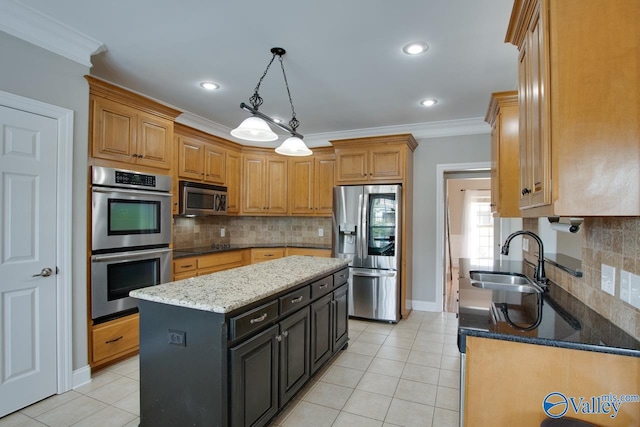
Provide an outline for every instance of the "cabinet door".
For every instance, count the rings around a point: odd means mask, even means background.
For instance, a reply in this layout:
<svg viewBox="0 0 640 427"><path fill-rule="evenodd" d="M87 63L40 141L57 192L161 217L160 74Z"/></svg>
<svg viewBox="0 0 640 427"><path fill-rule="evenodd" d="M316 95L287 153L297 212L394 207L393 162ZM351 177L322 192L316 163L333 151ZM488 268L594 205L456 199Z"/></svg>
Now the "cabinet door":
<svg viewBox="0 0 640 427"><path fill-rule="evenodd" d="M401 180L403 176L403 153L401 147L387 147L389 148L372 149L370 153L369 178L371 180Z"/></svg>
<svg viewBox="0 0 640 427"><path fill-rule="evenodd" d="M124 105L103 98L93 97L92 157L110 160L129 162L134 162L135 146L137 126L136 125L136 111Z"/></svg>
<svg viewBox="0 0 640 427"><path fill-rule="evenodd" d="M499 165L499 136L500 118L498 115L496 122L491 131L491 203L490 205L492 214L499 214L499 175L500 171L498 167Z"/></svg>
<svg viewBox="0 0 640 427"><path fill-rule="evenodd" d="M333 351L336 352L344 347L348 340L348 284L345 284L333 292Z"/></svg>
<svg viewBox="0 0 640 427"><path fill-rule="evenodd" d="M172 148L173 134L173 123L169 120L163 119L153 115L139 112L138 115L138 129L136 149L134 155L137 164L164 169L171 169L173 152Z"/></svg>
<svg viewBox="0 0 640 427"><path fill-rule="evenodd" d="M310 336L309 307L305 308L288 317L280 323L281 338L280 359L280 402L283 405L303 386L310 376L310 359L309 355L310 343Z"/></svg>
<svg viewBox="0 0 640 427"><path fill-rule="evenodd" d="M265 196L267 188L267 184L264 179L265 173L266 161L264 157L258 156L251 156L245 155L243 158L243 176L242 185L243 191L241 212L246 213L258 213L262 214L266 211Z"/></svg>
<svg viewBox="0 0 640 427"><path fill-rule="evenodd" d="M315 373L332 355L333 343L332 317L333 295L329 294L312 304L311 309L311 373Z"/></svg>
<svg viewBox="0 0 640 427"><path fill-rule="evenodd" d="M208 145L205 145L204 154L204 180L207 182L221 185L225 185L226 181L226 154L224 149Z"/></svg>
<svg viewBox="0 0 640 427"><path fill-rule="evenodd" d="M347 151L336 153L337 171L336 180L339 182L360 182L368 180L368 170L367 165L368 151Z"/></svg>
<svg viewBox="0 0 640 427"><path fill-rule="evenodd" d="M227 197L227 213L232 214L236 214L240 212L241 179L241 165L240 154L234 151L228 151L226 154L226 175Z"/></svg>
<svg viewBox="0 0 640 427"><path fill-rule="evenodd" d="M308 215L314 213L314 160L311 156L301 159L291 159L289 165L289 181L291 185L291 189L289 195L289 213L297 215Z"/></svg>
<svg viewBox="0 0 640 427"><path fill-rule="evenodd" d="M203 168L204 146L202 142L192 139L184 137L178 137L178 148L179 152L178 161L178 175L183 178L200 181L203 177Z"/></svg>
<svg viewBox="0 0 640 427"><path fill-rule="evenodd" d="M230 407L231 426L236 427L260 426L266 424L278 412L278 364L279 358L278 325L275 325L236 347L230 349Z"/></svg>
<svg viewBox="0 0 640 427"><path fill-rule="evenodd" d="M287 213L288 188L287 163L287 159L280 157L267 158L266 169L266 177L267 189L266 208L268 214L281 214L283 215Z"/></svg>
<svg viewBox="0 0 640 427"><path fill-rule="evenodd" d="M315 195L314 206L315 214L322 215L331 216L332 212L333 192L333 188L335 184L335 156L318 157L315 162Z"/></svg>

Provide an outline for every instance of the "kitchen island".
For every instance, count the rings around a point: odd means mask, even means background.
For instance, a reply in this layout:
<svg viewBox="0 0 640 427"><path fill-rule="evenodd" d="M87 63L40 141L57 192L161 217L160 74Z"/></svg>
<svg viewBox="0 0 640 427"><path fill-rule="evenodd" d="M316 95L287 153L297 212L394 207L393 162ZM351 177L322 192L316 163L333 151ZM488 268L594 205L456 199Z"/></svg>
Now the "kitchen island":
<svg viewBox="0 0 640 427"><path fill-rule="evenodd" d="M465 259L460 259L460 277L458 346L461 352L461 409L462 425L517 425L538 427L545 418L571 417L599 425L618 426L640 425L640 342L620 329L552 282L543 294L516 292L472 287L469 272L474 270L518 274L533 277L533 266L525 262L499 261L484 264Z"/></svg>
<svg viewBox="0 0 640 427"><path fill-rule="evenodd" d="M130 295L139 299L140 325L140 422L141 427L186 425L199 426L231 426L266 425L324 363L347 344L348 275L347 260L301 256L292 256L275 260L133 291Z"/></svg>

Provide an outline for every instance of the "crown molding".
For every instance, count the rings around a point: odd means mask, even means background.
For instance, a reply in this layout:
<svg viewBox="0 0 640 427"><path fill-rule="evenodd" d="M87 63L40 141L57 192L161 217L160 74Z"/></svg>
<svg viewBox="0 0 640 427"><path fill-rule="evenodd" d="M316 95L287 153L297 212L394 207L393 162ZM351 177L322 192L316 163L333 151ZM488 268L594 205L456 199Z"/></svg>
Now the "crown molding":
<svg viewBox="0 0 640 427"><path fill-rule="evenodd" d="M0 1L0 30L90 68L92 67L91 56L106 50L105 45L99 41L92 38L53 18L15 0Z"/></svg>
<svg viewBox="0 0 640 427"><path fill-rule="evenodd" d="M331 146L329 140L334 140L387 135L403 133L411 133L415 139L423 139L452 136L490 133L491 127L481 118L472 118L467 119L389 126L311 134L306 134L303 141L310 147ZM261 143L252 143L232 137L229 128L213 121L184 111L175 121L210 134L245 145L261 147L272 147L277 142Z"/></svg>

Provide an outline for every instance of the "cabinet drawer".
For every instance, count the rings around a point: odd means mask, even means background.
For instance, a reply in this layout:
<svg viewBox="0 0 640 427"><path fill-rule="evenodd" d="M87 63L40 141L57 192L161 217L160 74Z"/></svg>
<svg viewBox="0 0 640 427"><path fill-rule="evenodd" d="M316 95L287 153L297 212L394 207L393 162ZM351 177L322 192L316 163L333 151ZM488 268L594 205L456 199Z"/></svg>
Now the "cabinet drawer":
<svg viewBox="0 0 640 427"><path fill-rule="evenodd" d="M92 335L93 361L96 362L116 356L121 353L124 353L135 348L139 345L139 314L129 316L99 325L93 328Z"/></svg>
<svg viewBox="0 0 640 427"><path fill-rule="evenodd" d="M310 286L306 286L283 296L279 298L280 306L280 313L284 314L288 312L294 311L308 304L310 300Z"/></svg>
<svg viewBox="0 0 640 427"><path fill-rule="evenodd" d="M174 275L180 275L189 272L193 272L193 276L195 276L195 272L197 268L197 258L182 258L173 261L174 271Z"/></svg>
<svg viewBox="0 0 640 427"><path fill-rule="evenodd" d="M198 269L214 269L217 271L242 266L243 260L242 251L231 251L225 252L198 257Z"/></svg>
<svg viewBox="0 0 640 427"><path fill-rule="evenodd" d="M313 283L310 285L311 289L311 299L315 299L330 292L333 288L333 276L328 276Z"/></svg>
<svg viewBox="0 0 640 427"><path fill-rule="evenodd" d="M251 264L275 259L284 257L284 253L285 249L283 248L252 248L251 251Z"/></svg>
<svg viewBox="0 0 640 427"><path fill-rule="evenodd" d="M259 329L263 326L272 322L278 317L278 301L273 301L271 302L256 308L250 311L234 317L230 319L230 340L235 340L244 336L254 331Z"/></svg>
<svg viewBox="0 0 640 427"><path fill-rule="evenodd" d="M336 288L345 283L348 281L349 274L349 270L350 269L346 268L333 274L333 278L334 288Z"/></svg>

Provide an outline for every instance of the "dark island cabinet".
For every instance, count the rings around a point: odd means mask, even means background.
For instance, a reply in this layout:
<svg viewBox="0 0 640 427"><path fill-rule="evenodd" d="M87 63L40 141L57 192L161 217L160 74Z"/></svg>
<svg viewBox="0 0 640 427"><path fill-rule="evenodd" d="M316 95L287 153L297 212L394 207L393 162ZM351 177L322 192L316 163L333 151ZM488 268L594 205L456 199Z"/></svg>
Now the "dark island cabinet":
<svg viewBox="0 0 640 427"><path fill-rule="evenodd" d="M140 350L141 414L140 427L157 427L183 425L204 426L258 427L267 425L273 418L335 353L346 346L348 339L348 290L346 268L321 276L279 294L275 294L230 313L216 313L144 300L139 300L141 345Z"/></svg>

